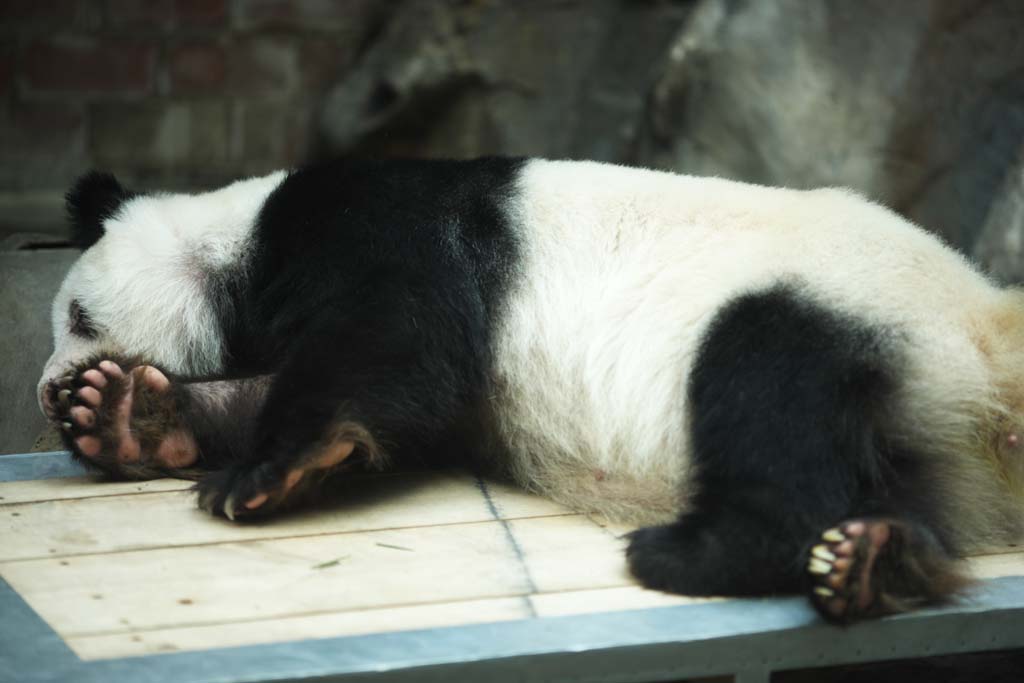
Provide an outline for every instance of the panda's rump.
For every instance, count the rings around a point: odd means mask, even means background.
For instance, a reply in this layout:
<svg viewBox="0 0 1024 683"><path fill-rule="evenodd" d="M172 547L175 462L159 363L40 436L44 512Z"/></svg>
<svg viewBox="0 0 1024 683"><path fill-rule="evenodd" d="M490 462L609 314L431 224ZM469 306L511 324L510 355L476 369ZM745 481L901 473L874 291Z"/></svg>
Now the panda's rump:
<svg viewBox="0 0 1024 683"><path fill-rule="evenodd" d="M522 245L522 258L495 338L494 401L500 437L511 452L511 472L522 484L572 505L634 520L664 518L687 504L689 474L687 380L703 335L716 313L738 296L787 282L820 304L892 332L901 344L915 347L905 373L908 423L924 429L945 410L927 401L967 382L983 393L989 378L965 328L963 316L974 306L988 304L994 288L937 240L882 208L841 191L796 192L596 164L533 161L525 167L519 185L519 198L509 210Z"/></svg>

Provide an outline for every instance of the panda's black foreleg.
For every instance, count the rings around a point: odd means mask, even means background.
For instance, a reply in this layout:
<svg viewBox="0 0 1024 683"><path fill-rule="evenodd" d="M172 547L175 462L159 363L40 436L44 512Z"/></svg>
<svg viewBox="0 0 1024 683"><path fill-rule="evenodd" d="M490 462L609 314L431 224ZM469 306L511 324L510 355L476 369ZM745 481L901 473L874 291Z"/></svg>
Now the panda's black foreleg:
<svg viewBox="0 0 1024 683"><path fill-rule="evenodd" d="M835 313L801 295L795 287L781 287L741 297L725 308L711 325L695 361L689 387L694 493L689 509L672 525L642 529L632 535L628 553L631 570L646 586L687 594L756 595L809 590L816 607L827 617L840 620L876 615L943 598L960 583L940 526L932 526L942 502L919 472L924 461L911 454L890 452L884 436L886 412L892 410L900 341L885 331Z"/></svg>
<svg viewBox="0 0 1024 683"><path fill-rule="evenodd" d="M198 486L200 508L230 518L266 515L286 504L293 505L315 493L325 476L352 466L380 468L394 460L417 456L434 447L462 412L473 386L479 386L480 364L464 317L448 315L448 303L429 288L400 287L378 288L372 301L364 307L331 306L319 320L310 322L289 349L271 385L265 405L257 421L251 456L203 479Z"/></svg>

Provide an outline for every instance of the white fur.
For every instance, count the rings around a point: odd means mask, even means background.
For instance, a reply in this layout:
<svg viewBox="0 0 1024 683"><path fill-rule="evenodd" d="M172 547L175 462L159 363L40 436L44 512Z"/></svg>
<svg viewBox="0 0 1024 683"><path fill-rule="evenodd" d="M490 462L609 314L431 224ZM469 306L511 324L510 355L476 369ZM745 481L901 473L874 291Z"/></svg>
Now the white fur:
<svg viewBox="0 0 1024 683"><path fill-rule="evenodd" d="M218 190L196 195L177 194L147 195L128 200L104 225L105 233L71 268L54 300L52 315L55 350L46 365L38 388L41 404L45 384L94 352L115 350L126 355L140 355L175 373L190 375L214 374L223 368L223 342L216 313L208 297L207 277L218 269L244 265L254 221L267 196L285 177L284 170L262 177L239 181ZM88 340L70 333L68 311L71 300L77 299L97 327L97 338Z"/></svg>
<svg viewBox="0 0 1024 683"><path fill-rule="evenodd" d="M972 312L990 310L1000 293L953 251L895 214L844 190L795 191L592 163L529 161L512 210L526 253L498 340L496 405L503 436L515 454L511 467L519 482L578 507L636 519L660 519L679 511L687 466L686 378L701 336L717 310L732 297L785 280L799 281L819 300L870 321L892 326L915 349L905 391L913 394L920 410L906 419L907 438L932 438L951 428L939 419L955 411L957 397L985 394L990 384L986 365L969 333Z"/></svg>

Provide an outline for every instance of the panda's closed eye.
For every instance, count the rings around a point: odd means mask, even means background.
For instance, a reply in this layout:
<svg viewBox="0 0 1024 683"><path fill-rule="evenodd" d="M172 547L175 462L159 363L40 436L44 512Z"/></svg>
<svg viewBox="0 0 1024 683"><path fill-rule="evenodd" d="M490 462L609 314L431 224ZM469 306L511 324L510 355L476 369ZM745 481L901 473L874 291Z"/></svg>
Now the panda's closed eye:
<svg viewBox="0 0 1024 683"><path fill-rule="evenodd" d="M87 313L77 300L72 300L69 307L69 325L71 333L84 338L94 338L96 335L96 330L93 323Z"/></svg>

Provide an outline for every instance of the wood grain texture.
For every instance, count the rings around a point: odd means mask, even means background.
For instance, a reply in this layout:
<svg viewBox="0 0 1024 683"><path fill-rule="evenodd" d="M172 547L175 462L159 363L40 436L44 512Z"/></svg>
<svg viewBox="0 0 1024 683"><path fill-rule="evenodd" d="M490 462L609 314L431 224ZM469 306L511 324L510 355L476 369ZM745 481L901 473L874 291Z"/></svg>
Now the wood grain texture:
<svg viewBox="0 0 1024 683"><path fill-rule="evenodd" d="M462 472L417 472L353 478L326 505L259 524L233 524L196 511L189 483L170 480L105 484L84 477L0 484L0 574L85 660L295 640L676 605L707 601L644 590L629 577L622 552L628 527L578 514L504 484L483 481ZM971 572L980 579L1024 574L1024 551L1010 548L970 560Z"/></svg>
<svg viewBox="0 0 1024 683"><path fill-rule="evenodd" d="M409 630L505 621L530 618L529 606L520 598L491 599L336 612L240 622L142 631L129 631L93 636L75 636L67 638L68 645L83 659L94 659L133 656L189 650L206 650L216 648L395 631L400 624L401 630Z"/></svg>
<svg viewBox="0 0 1024 683"><path fill-rule="evenodd" d="M169 491L154 487L153 492L138 492L133 484L124 495L104 495L88 498L58 498L25 504L0 504L0 523L6 543L0 544L0 562L159 548L380 529L430 526L491 520L495 518L472 477L459 473L419 473L390 477L361 478L347 486L342 485L332 500L319 506L262 523L236 524L208 515L196 509L192 492L171 486ZM534 505L527 501L510 505L517 515L568 514L566 509L547 503ZM32 496L45 495L47 483L63 480L20 482L33 491ZM504 494L506 500L535 497L511 491ZM58 495L68 489L53 483L53 491ZM16 487L10 493L12 499L20 494Z"/></svg>
<svg viewBox="0 0 1024 683"><path fill-rule="evenodd" d="M194 482L171 479L131 482L108 482L95 477L75 477L0 483L0 505L20 503L53 501L71 499L116 496L167 491L184 491L190 489Z"/></svg>

